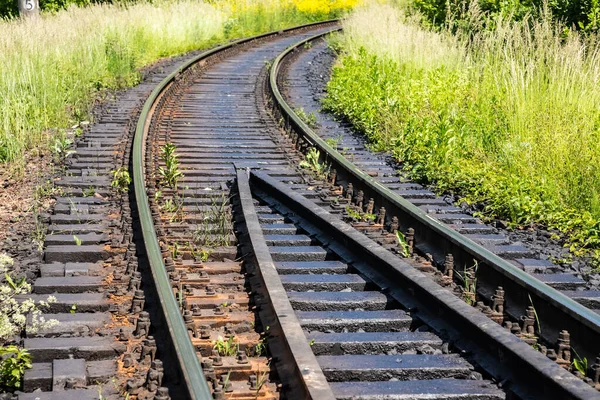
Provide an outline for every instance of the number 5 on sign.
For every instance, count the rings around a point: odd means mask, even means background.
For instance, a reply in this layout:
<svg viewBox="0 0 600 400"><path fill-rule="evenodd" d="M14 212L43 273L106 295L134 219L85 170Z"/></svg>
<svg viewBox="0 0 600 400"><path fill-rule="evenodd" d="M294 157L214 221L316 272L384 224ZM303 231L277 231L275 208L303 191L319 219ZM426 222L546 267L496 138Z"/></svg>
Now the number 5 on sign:
<svg viewBox="0 0 600 400"><path fill-rule="evenodd" d="M39 14L39 0L18 0L20 14L25 17L37 15Z"/></svg>

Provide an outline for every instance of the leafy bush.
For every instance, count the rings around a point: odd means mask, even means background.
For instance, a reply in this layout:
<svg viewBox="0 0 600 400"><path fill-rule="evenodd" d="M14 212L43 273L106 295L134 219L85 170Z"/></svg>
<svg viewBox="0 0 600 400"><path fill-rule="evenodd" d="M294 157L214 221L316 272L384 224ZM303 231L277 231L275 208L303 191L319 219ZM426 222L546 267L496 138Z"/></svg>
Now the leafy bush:
<svg viewBox="0 0 600 400"><path fill-rule="evenodd" d="M421 14L432 25L440 26L448 22L460 25L469 22L471 17L470 10L475 8L493 19L497 16L509 17L516 20L522 20L526 15L531 15L536 18L544 13L543 9L548 9L557 20L563 22L566 27L580 29L587 31L597 31L600 26L600 0L582 0L578 1L566 0L453 0L413 0L411 6ZM487 22L493 24L492 20Z"/></svg>
<svg viewBox="0 0 600 400"><path fill-rule="evenodd" d="M32 367L31 360L31 356L27 350L18 347L14 345L10 345L5 347L0 347L0 386L9 389L20 388L21 386L22 379L26 370Z"/></svg>
<svg viewBox="0 0 600 400"><path fill-rule="evenodd" d="M40 0L40 9L45 11L56 12L67 8L70 6L76 6L80 7L84 6L88 6L92 4L92 0ZM95 1L99 4L101 2Z"/></svg>
<svg viewBox="0 0 600 400"><path fill-rule="evenodd" d="M0 17L9 17L18 15L19 10L18 9L18 5L17 0L0 0Z"/></svg>

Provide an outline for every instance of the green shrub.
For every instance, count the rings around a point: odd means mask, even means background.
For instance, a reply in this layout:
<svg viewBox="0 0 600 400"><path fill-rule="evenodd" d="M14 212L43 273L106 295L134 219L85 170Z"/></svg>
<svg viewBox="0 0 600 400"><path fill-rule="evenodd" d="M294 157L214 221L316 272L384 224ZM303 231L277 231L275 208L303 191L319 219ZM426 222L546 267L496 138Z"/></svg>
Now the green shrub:
<svg viewBox="0 0 600 400"><path fill-rule="evenodd" d="M28 351L13 345L10 345L5 347L0 347L0 387L7 389L17 389L21 387L22 379L26 370L32 367L32 361L31 356Z"/></svg>
<svg viewBox="0 0 600 400"><path fill-rule="evenodd" d="M0 0L0 17L10 17L18 15L19 9L18 11L18 7L17 0Z"/></svg>
<svg viewBox="0 0 600 400"><path fill-rule="evenodd" d="M76 6L80 7L92 5L90 4L94 3L90 0L40 0L40 9L44 11L55 12L68 8L70 6Z"/></svg>
<svg viewBox="0 0 600 400"><path fill-rule="evenodd" d="M492 19L488 21L478 21L478 23L493 24L493 19L498 16L509 17L515 20L521 20L529 14L538 19L546 7L557 20L563 22L566 27L580 29L587 31L597 31L600 26L600 0L580 0L576 1L568 0L480 0L476 1L470 0L413 0L410 4L413 9L417 11L432 25L439 26L449 23L460 26L469 25L474 21L470 20L472 16L470 12L474 8Z"/></svg>

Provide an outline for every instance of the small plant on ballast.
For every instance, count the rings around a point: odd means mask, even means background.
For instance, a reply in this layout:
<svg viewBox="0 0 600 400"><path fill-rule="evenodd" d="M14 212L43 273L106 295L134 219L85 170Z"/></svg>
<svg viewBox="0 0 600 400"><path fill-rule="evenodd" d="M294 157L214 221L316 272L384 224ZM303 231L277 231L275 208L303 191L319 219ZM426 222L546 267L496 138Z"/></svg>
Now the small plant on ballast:
<svg viewBox="0 0 600 400"><path fill-rule="evenodd" d="M62 195L62 190L54 185L53 181L48 180L43 183L35 187L34 192L34 199L39 202L40 202L44 199L48 198L52 196L58 196Z"/></svg>
<svg viewBox="0 0 600 400"><path fill-rule="evenodd" d="M376 216L375 214L366 213L362 212L358 209L355 209L347 205L346 210L348 216L354 220L367 222L375 220Z"/></svg>
<svg viewBox="0 0 600 400"><path fill-rule="evenodd" d="M173 259L177 259L181 254L180 250L180 246L176 240L171 247L171 255Z"/></svg>
<svg viewBox="0 0 600 400"><path fill-rule="evenodd" d="M314 112L307 113L303 108L296 108L293 110L299 118L311 128L315 128L317 125L317 121L316 116Z"/></svg>
<svg viewBox="0 0 600 400"><path fill-rule="evenodd" d="M180 179L184 177L183 173L179 169L179 164L177 155L175 153L176 147L171 143L167 143L160 148L161 154L161 158L165 165L158 168L158 172L161 178L161 183L173 189L177 189L177 184Z"/></svg>
<svg viewBox="0 0 600 400"><path fill-rule="evenodd" d="M129 172L126 167L120 167L117 169L111 171L112 176L111 187L115 188L119 193L126 193L128 190L131 182L131 178Z"/></svg>
<svg viewBox="0 0 600 400"><path fill-rule="evenodd" d="M231 208L229 205L230 198L224 194L220 196L214 196L210 197L211 203L202 213L202 220L193 233L194 240L197 244L210 247L229 246L232 244L230 238L233 229Z"/></svg>
<svg viewBox="0 0 600 400"><path fill-rule="evenodd" d="M257 383L256 398L258 398L259 394L259 393L262 388L267 382L268 378L268 373L270 364L270 360L268 364L267 362L267 368L266 370L261 372L260 369L260 365L257 374L257 378L258 376Z"/></svg>
<svg viewBox="0 0 600 400"><path fill-rule="evenodd" d="M270 71L272 66L272 62L271 60L267 60L265 59L264 61L265 67L267 71Z"/></svg>
<svg viewBox="0 0 600 400"><path fill-rule="evenodd" d="M532 309L533 307L533 312L534 314L537 327L537 332L540 337L541 337L542 334L540 320L535 307L532 300L531 296L528 293L528 295Z"/></svg>
<svg viewBox="0 0 600 400"><path fill-rule="evenodd" d="M86 189L82 189L82 193L83 197L90 197L94 196L96 192L95 191L94 187L90 186Z"/></svg>
<svg viewBox="0 0 600 400"><path fill-rule="evenodd" d="M42 217L38 208L34 206L33 211L33 218L35 223L32 231L30 235L32 240L37 246L39 252L43 252L46 235L47 228L42 219Z"/></svg>
<svg viewBox="0 0 600 400"><path fill-rule="evenodd" d="M212 252L211 250L200 249L198 253L198 257L201 262L207 262Z"/></svg>
<svg viewBox="0 0 600 400"><path fill-rule="evenodd" d="M581 358L576 351L572 348L573 353L575 354L575 358L573 359L572 364L573 369L579 372L584 376L587 376L587 372L589 367L589 365L588 361L586 357Z"/></svg>
<svg viewBox="0 0 600 400"><path fill-rule="evenodd" d="M193 258L200 261L201 262L206 262L210 256L211 252L211 250L206 250L201 248L197 248L195 244L189 241L187 247L190 253Z"/></svg>
<svg viewBox="0 0 600 400"><path fill-rule="evenodd" d="M185 197L181 196L176 192L173 197L165 200L163 205L159 207L165 212L171 213L170 219L169 217L170 222L179 222L183 221L185 215L184 212L184 203Z"/></svg>
<svg viewBox="0 0 600 400"><path fill-rule="evenodd" d="M300 167L311 170L319 179L326 179L329 169L326 165L319 162L320 154L319 150L313 147L309 149L306 155L304 160L299 163Z"/></svg>
<svg viewBox="0 0 600 400"><path fill-rule="evenodd" d="M337 149L338 144L340 144L341 143L343 139L341 135L335 138L326 138L325 141L328 145L335 149Z"/></svg>
<svg viewBox="0 0 600 400"><path fill-rule="evenodd" d="M410 256L410 247L404 235L401 231L397 230L396 232L396 236L400 253L402 257L406 258Z"/></svg>
<svg viewBox="0 0 600 400"><path fill-rule="evenodd" d="M255 357L259 357L265 355L266 355L267 351L265 350L267 350L264 338L263 338L255 345L253 351L254 351L254 355Z"/></svg>
<svg viewBox="0 0 600 400"><path fill-rule="evenodd" d="M477 280L476 275L478 267L478 263L476 260L474 266L467 269L465 266L462 276L460 273L456 272L459 277L463 280L463 287L461 288L462 292L461 294L463 299L467 304L471 305L475 305L476 301L476 296Z"/></svg>
<svg viewBox="0 0 600 400"><path fill-rule="evenodd" d="M55 140L51 147L53 153L56 161L59 163L63 161L68 155L75 153L75 150L70 149L71 144L72 146L73 141L68 138L64 134L54 139Z"/></svg>
<svg viewBox="0 0 600 400"><path fill-rule="evenodd" d="M234 342L235 335L231 335L228 340L224 340L223 337L219 336L216 341L213 342L213 349L218 351L219 355L224 356L235 356L239 350L239 343Z"/></svg>
<svg viewBox="0 0 600 400"><path fill-rule="evenodd" d="M174 203L172 199L166 199L164 203L161 208L166 212L175 212L177 209L177 207Z"/></svg>
<svg viewBox="0 0 600 400"><path fill-rule="evenodd" d="M346 211L349 217L355 220L360 220L361 218L361 214L350 206L346 206Z"/></svg>
<svg viewBox="0 0 600 400"><path fill-rule="evenodd" d="M227 389L230 379L231 371L231 369L227 374L224 380L223 381L223 388Z"/></svg>

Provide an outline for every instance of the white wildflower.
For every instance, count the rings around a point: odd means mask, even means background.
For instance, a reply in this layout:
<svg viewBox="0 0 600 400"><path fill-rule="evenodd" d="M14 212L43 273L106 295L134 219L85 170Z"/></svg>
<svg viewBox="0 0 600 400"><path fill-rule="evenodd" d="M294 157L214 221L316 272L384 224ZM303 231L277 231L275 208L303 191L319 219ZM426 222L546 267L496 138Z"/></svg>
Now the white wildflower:
<svg viewBox="0 0 600 400"><path fill-rule="evenodd" d="M48 304L57 300L54 296L50 296L44 301L35 302L32 298L24 298L18 299L17 296L22 296L31 293L31 285L23 279L14 280L10 275L5 274L5 278L6 282L0 286L0 346L4 344L14 336L20 334L27 325L28 332L33 333L37 332L41 329L47 329L59 323L55 320L46 320L42 315L40 308L48 307ZM8 263L3 257L0 262Z"/></svg>

